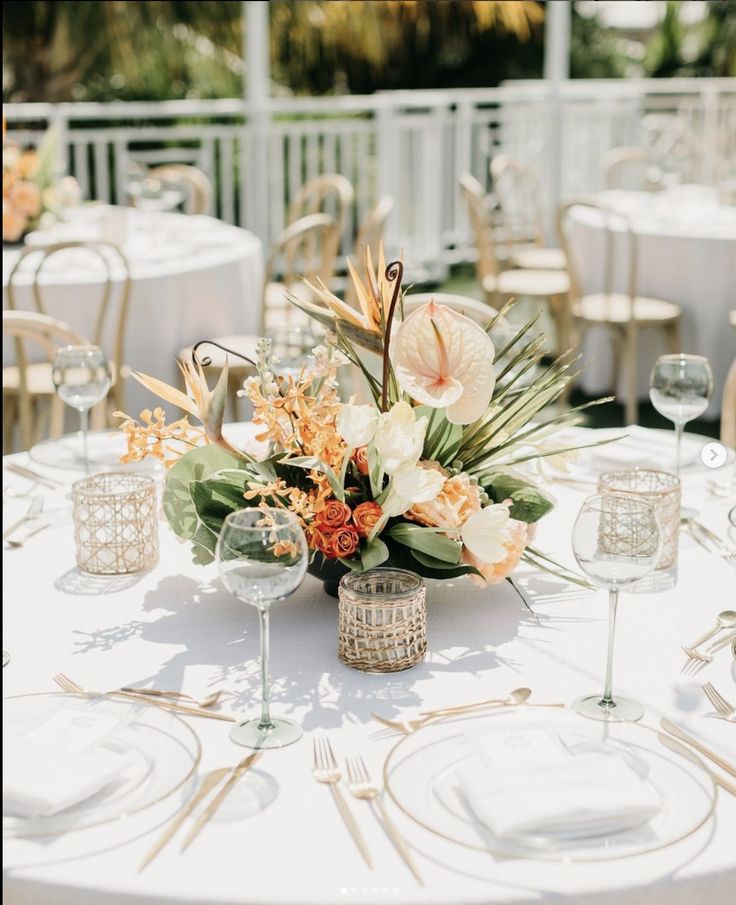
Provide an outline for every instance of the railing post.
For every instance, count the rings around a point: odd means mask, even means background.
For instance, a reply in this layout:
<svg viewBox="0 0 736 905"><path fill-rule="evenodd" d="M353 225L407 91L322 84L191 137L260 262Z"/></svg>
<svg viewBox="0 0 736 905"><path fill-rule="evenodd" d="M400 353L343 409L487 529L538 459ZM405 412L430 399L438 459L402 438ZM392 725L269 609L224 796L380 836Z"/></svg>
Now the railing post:
<svg viewBox="0 0 736 905"><path fill-rule="evenodd" d="M377 168L377 196L389 195L395 200L395 207L387 222L384 240L387 253L393 255L401 251L398 247L400 239L399 224L402 218L402 195L398 181L399 171L399 143L394 112L391 102L387 100L376 112L376 134L378 163Z"/></svg>
<svg viewBox="0 0 736 905"><path fill-rule="evenodd" d="M55 129L57 138L56 155L56 162L55 166L58 171L55 175L58 176L65 175L69 170L69 147L67 121L63 104L54 104L49 119L49 126Z"/></svg>
<svg viewBox="0 0 736 905"><path fill-rule="evenodd" d="M455 242L461 244L463 250L472 244L469 234L468 214L463 200L459 182L459 177L465 173L472 173L473 105L467 101L462 101L457 104L454 120L455 131L454 140L454 171L448 174L452 181L453 215L452 230ZM484 186L488 175L484 174Z"/></svg>
<svg viewBox="0 0 736 905"><path fill-rule="evenodd" d="M243 0L244 48L245 70L249 115L243 137L250 135L250 143L243 141L250 152L242 155L245 159L247 202L247 222L241 224L257 234L261 240L266 256L270 245L269 186L269 155L268 151L270 114L270 75L269 4L258 0Z"/></svg>
<svg viewBox="0 0 736 905"><path fill-rule="evenodd" d="M570 31L571 25L571 0L556 0L545 5L544 77L549 87L548 121L549 125L549 143L548 208L546 212L546 227L548 241L553 236L557 208L561 198L561 189L563 161L563 125L565 109L562 94L562 85L569 77Z"/></svg>

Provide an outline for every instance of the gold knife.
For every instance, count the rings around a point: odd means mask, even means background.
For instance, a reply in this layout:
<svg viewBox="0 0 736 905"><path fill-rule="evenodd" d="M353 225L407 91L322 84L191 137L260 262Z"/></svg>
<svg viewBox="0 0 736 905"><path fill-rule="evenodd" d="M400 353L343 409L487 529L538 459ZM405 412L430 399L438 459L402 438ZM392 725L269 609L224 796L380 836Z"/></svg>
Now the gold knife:
<svg viewBox="0 0 736 905"><path fill-rule="evenodd" d="M256 752L249 755L233 768L227 781L197 821L184 840L179 851L184 851L191 843L218 809L238 781L261 756L262 752Z"/></svg>
<svg viewBox="0 0 736 905"><path fill-rule="evenodd" d="M697 754L686 745L671 736L664 733L658 733L658 739L663 745L679 755L686 757L699 765L704 771L708 773L716 784L732 794L736 797L736 785L718 774L698 758Z"/></svg>
<svg viewBox="0 0 736 905"><path fill-rule="evenodd" d="M736 778L736 768L723 758L708 748L701 742L691 736L675 724L665 718L661 718L660 723L661 727L667 732L686 743L716 764L732 776Z"/></svg>
<svg viewBox="0 0 736 905"><path fill-rule="evenodd" d="M186 819L195 809L199 804L232 769L228 767L211 771L205 776L199 788L194 796L179 812L171 822L144 858L139 867L139 873L150 863L171 839L182 825Z"/></svg>

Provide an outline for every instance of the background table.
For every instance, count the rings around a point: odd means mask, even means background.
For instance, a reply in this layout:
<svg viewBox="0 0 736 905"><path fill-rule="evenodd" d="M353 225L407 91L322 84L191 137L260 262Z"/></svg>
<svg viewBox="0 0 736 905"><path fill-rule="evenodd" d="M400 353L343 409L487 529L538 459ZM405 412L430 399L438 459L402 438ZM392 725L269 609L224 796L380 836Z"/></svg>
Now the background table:
<svg viewBox="0 0 736 905"><path fill-rule="evenodd" d="M175 360L181 349L203 338L232 333L256 334L260 329L263 275L263 258L260 240L251 233L209 217L130 211L128 215L128 237L122 247L130 263L132 282L126 341L126 363L130 367L179 386L180 378ZM70 324L76 330L86 337L92 336L100 293L99 272L90 266L91 256L86 252L68 251L50 258L42 276L42 297L48 313ZM56 227L42 235L49 241L100 240L102 212L92 207L80 217ZM126 381L126 402L129 413L135 415L156 400L133 379ZM28 276L18 278L16 298L19 307L35 311L30 288L30 263ZM3 249L3 286L7 285L8 273L19 251ZM109 317L106 341L111 348L115 317ZM13 354L11 345L5 347L5 363L12 363Z"/></svg>
<svg viewBox="0 0 736 905"><path fill-rule="evenodd" d="M284 750L265 753L259 765L276 798L259 816L240 820L237 794L183 856L171 843L142 875L136 868L180 798L121 823L47 840L5 840L4 901L7 905L125 905L132 903L229 903L327 905L342 903L530 903L567 901L588 905L726 905L736 886L736 798L720 793L714 820L676 847L622 861L570 865L495 859L440 841L391 810L414 851L427 886L418 887L363 802L349 800L375 858L376 870L368 870L345 831L328 790L311 779L311 736L328 734L339 758L360 751L377 777L393 739L375 741L371 710L390 717L505 694L514 687L530 685L538 702L567 701L601 687L607 632L606 595L585 591L542 573L523 569L516 574L541 620L535 624L508 583L478 590L465 579L429 587L428 652L425 662L406 672L382 676L352 671L337 659L337 605L310 576L296 595L274 610L272 625L273 711L302 720L306 738ZM3 673L5 695L54 690L50 677L61 670L88 688L107 689L143 683L197 694L224 687L231 695L222 707L234 713L256 711L259 693L257 612L224 592L214 567L192 566L188 548L163 529L160 564L148 574L118 578L85 577L76 570L67 501L63 491L46 496L57 526L32 538L24 548L5 551L4 646L13 657ZM655 726L661 713L690 723L700 735L736 752L736 726L704 716L711 711L698 684L708 679L733 700L736 670L726 649L693 679L681 675L681 647L712 624L717 613L734 603L735 571L682 534L676 587L621 597L614 676L616 689L643 701L646 725ZM554 486L559 505L540 525L538 546L572 566L569 532L586 491ZM227 723L191 719L204 744L202 771L237 762L246 752L229 742ZM707 473L689 479L684 502L699 505L703 522L723 535L730 501L707 494ZM13 498L6 504L6 520L23 511L27 503ZM4 484L29 486L5 471Z"/></svg>
<svg viewBox="0 0 736 905"><path fill-rule="evenodd" d="M736 334L728 325L728 315L736 298L736 208L719 205L708 190L699 186L681 186L661 193L617 191L604 192L597 197L604 204L629 216L638 244L638 294L680 304L682 313L681 351L708 356L714 372L715 394L708 413L714 418L719 416L723 386L730 366L736 355ZM572 251L585 293L603 291L605 243L601 217L594 211L576 208L573 212ZM591 327L583 347L584 361L591 362L580 380L584 390L594 396L611 390L612 353L606 330ZM639 350L638 398L648 398L648 383L651 370L658 355L668 352L661 331L641 330ZM613 243L613 291L627 291L628 250L622 237ZM626 399L623 381L617 392L619 399Z"/></svg>

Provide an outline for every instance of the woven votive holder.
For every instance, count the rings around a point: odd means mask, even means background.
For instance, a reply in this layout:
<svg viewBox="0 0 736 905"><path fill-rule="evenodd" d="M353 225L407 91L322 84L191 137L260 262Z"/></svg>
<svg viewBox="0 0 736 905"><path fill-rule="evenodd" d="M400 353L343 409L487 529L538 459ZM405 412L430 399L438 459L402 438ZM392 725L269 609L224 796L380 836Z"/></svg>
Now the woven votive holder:
<svg viewBox="0 0 736 905"><path fill-rule="evenodd" d="M657 515L662 539L662 550L657 569L668 569L677 563L680 529L680 515L681 483L679 478L668 472L645 469L632 470L607 472L599 475L598 486L599 493L624 493L647 501L653 506Z"/></svg>
<svg viewBox="0 0 736 905"><path fill-rule="evenodd" d="M156 484L151 478L137 474L121 473L101 473L75 482L72 489L73 522L77 564L80 570L93 574L125 574L145 570L155 565L159 559L158 536L158 513Z"/></svg>
<svg viewBox="0 0 736 905"><path fill-rule="evenodd" d="M390 568L379 568L362 572L350 572L342 577L339 587L339 636L338 657L349 666L368 673L396 672L412 667L423 659L426 652L426 588L421 577L412 572Z"/></svg>

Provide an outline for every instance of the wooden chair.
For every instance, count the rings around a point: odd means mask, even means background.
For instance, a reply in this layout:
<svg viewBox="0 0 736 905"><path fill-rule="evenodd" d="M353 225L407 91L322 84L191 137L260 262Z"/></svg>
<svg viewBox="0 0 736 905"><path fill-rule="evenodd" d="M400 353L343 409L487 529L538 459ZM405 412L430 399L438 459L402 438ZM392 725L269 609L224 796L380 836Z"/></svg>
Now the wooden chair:
<svg viewBox="0 0 736 905"><path fill-rule="evenodd" d="M592 326L601 326L608 329L612 337L614 353L614 386L618 385L619 371L623 360L625 371L627 395L625 413L627 425L635 423L637 416L637 358L639 341L638 334L641 327L657 327L665 333L671 352L679 352L679 333L681 310L678 305L664 300L640 296L638 292L638 247L637 238L627 217L604 206L592 198L581 197L572 199L559 207L558 226L561 243L567 254L571 284L571 310L574 325L582 334ZM576 208L589 208L602 218L604 230L603 292L584 294L570 243L571 213ZM624 242L628 260L626 279L626 291L616 293L612 288L615 261L613 244L617 235Z"/></svg>
<svg viewBox="0 0 736 905"><path fill-rule="evenodd" d="M148 170L150 177L175 185L183 189L186 194L184 206L185 212L189 214L210 214L212 210L212 183L203 171L194 166L183 164L165 164Z"/></svg>
<svg viewBox="0 0 736 905"><path fill-rule="evenodd" d="M734 359L727 376L724 387L721 416L721 427L720 438L722 443L731 448L736 448L736 359ZM729 322L732 327L736 327L736 309L729 312Z"/></svg>
<svg viewBox="0 0 736 905"><path fill-rule="evenodd" d="M363 251L367 246L370 250L374 265L378 258L378 251L383 239L386 223L394 206L393 198L384 195L368 213L359 228L353 254L353 265L360 269L360 263L363 259ZM345 300L353 306L356 302L356 295L352 280L347 280Z"/></svg>
<svg viewBox="0 0 736 905"><path fill-rule="evenodd" d="M31 289L36 310L39 314L48 315L42 296L41 274L50 258L62 252L74 250L88 252L91 261L102 267L102 295L95 314L89 316L91 343L104 348L110 363L113 380L110 396L114 410L125 410L124 392L125 366L125 341L131 285L131 277L127 258L118 246L108 242L99 241L91 242L76 241L57 243L40 247L27 247L22 250L9 275L6 292L7 304L11 311L19 311L16 295L18 281L27 271L24 267L34 256L38 259L32 272ZM27 374L28 385L35 397L52 398L55 394L49 362L29 363L22 342L16 342L16 365L3 367L3 387L19 386L18 368ZM112 316L114 341L107 349L104 337ZM114 284L119 284L115 313L112 297ZM113 275L112 263L121 271Z"/></svg>
<svg viewBox="0 0 736 905"><path fill-rule="evenodd" d="M23 367L18 365L4 369L3 389L4 425L4 450L6 454L13 451L15 430L19 426L20 449L28 449L41 438L41 429L45 414L48 424L48 436L59 437L63 432L65 406L56 393L47 394L45 385L38 386L39 375L50 370L58 348L67 345L87 345L87 341L82 338L65 323L35 312L4 310L3 315L3 337L12 339L25 349L27 343L40 349L45 359L43 370L35 365ZM93 411L93 424L97 427L103 426L98 422L104 419L104 407L98 405ZM47 411L42 413L38 404L43 401L47 403Z"/></svg>
<svg viewBox="0 0 736 905"><path fill-rule="evenodd" d="M476 273L488 303L499 309L509 297L530 297L547 303L555 325L557 350L560 354L568 349L570 342L568 294L570 285L567 273L559 270L521 269L499 271L496 255L492 224L482 187L474 177L466 174L460 178L461 187L468 206L469 215L475 237L478 254Z"/></svg>
<svg viewBox="0 0 736 905"><path fill-rule="evenodd" d="M543 208L539 183L531 168L504 155L497 155L491 160L490 169L494 193L502 215L502 226L500 235L508 246L507 255L510 266L525 269L566 270L565 254L560 249L544 247Z"/></svg>
<svg viewBox="0 0 736 905"><path fill-rule="evenodd" d="M309 181L301 187L289 205L287 212L287 225L291 225L305 217L320 213L329 215L333 219L334 227L328 241L328 251L332 256L333 263L336 262L341 240L346 230L354 200L354 188L346 177L339 174L325 174ZM328 285L333 281L334 269L324 280Z"/></svg>
<svg viewBox="0 0 736 905"><path fill-rule="evenodd" d="M645 191L655 191L662 188L662 174L660 169L652 163L651 154L644 147L622 146L608 151L603 157L601 166L603 183L607 190L622 189Z"/></svg>
<svg viewBox="0 0 736 905"><path fill-rule="evenodd" d="M303 353L309 351L315 343L312 320L289 301L290 293L311 301L311 293L301 277L320 278L325 282L334 271L334 258L336 250L333 241L335 222L328 214L316 213L300 219L285 229L274 243L266 268L266 279L261 305L259 330L257 334L247 335L243 334L209 337L215 342L255 361L257 340L264 334L283 339L292 357L296 346L300 345ZM238 415L238 392L242 387L243 380L253 372L253 368L241 359L229 355L229 400L234 420ZM217 373L224 367L226 354L214 347L203 349L202 356L211 359L207 368ZM181 359L191 358L191 346L178 353Z"/></svg>

